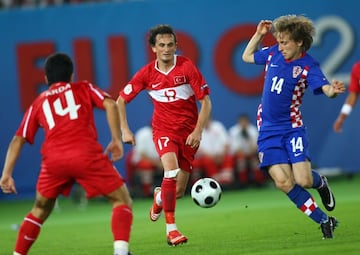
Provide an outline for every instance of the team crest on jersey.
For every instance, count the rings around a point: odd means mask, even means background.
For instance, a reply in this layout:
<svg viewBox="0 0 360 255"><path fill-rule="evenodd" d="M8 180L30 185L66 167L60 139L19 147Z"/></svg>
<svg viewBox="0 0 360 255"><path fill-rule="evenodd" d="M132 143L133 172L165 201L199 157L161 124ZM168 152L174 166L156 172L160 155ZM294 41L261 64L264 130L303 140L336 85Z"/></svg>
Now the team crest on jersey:
<svg viewBox="0 0 360 255"><path fill-rule="evenodd" d="M174 80L175 85L182 84L184 84L186 81L186 77L184 76L176 76L175 75Z"/></svg>
<svg viewBox="0 0 360 255"><path fill-rule="evenodd" d="M303 70L302 69L300 66L294 66L293 69L293 78L297 78L299 74L301 74Z"/></svg>

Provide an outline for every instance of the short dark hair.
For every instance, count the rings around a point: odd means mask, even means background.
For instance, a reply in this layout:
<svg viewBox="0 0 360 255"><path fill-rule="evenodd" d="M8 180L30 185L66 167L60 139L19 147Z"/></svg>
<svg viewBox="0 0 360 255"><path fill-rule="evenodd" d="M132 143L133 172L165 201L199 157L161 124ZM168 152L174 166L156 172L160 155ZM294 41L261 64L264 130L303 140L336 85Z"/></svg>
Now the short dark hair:
<svg viewBox="0 0 360 255"><path fill-rule="evenodd" d="M174 36L175 42L176 44L177 40L176 35L172 27L168 25L164 24L160 24L150 29L149 37L148 41L151 46L155 46L156 42L156 36L159 34L171 34Z"/></svg>
<svg viewBox="0 0 360 255"><path fill-rule="evenodd" d="M72 74L73 74L73 63L70 57L67 55L63 53L54 53L47 58L45 64L45 74L47 78L49 86L57 82L70 82Z"/></svg>

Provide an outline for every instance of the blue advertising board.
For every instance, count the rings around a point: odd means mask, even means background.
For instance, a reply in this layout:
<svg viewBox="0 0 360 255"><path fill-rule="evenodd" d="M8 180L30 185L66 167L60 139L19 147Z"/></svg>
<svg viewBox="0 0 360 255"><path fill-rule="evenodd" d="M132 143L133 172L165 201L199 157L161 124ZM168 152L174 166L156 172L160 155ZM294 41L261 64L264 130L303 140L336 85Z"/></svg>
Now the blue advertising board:
<svg viewBox="0 0 360 255"><path fill-rule="evenodd" d="M261 67L245 64L241 59L242 51L255 30L260 19L273 19L284 14L304 14L313 20L317 30L313 46L309 53L320 61L323 70L329 79L340 79L348 82L352 64L358 60L360 55L358 12L360 4L347 0L339 2L322 0L316 1L305 0L297 4L284 0L273 1L187 0L182 1L162 0L151 0L68 5L35 9L0 10L0 81L2 93L0 93L0 157L2 165L6 154L6 149L20 122L24 112L36 95L45 88L42 67L46 56L55 51L67 52L75 61L75 78L89 80L110 93L115 99L120 90L135 72L152 58L147 42L147 33L150 28L158 24L170 24L177 32L179 44L179 53L190 57L198 66L204 75L211 89L211 97L214 105L212 117L221 121L228 127L234 124L239 113L248 113L255 123L257 106L261 95L263 71ZM305 123L309 128L310 147L313 164L318 167L338 167L347 171L359 171L360 159L356 154L358 144L360 139L356 132L360 112L356 107L347 120L341 134L334 133L332 125L346 96L342 95L332 101L324 96L315 96L308 92L305 96L302 109ZM16 166L14 175L19 193L18 198L33 196L40 163L40 147L44 135L40 131L34 145L26 145ZM143 93L128 106L128 120L133 131L148 123L151 117L152 106L146 94ZM103 112L96 111L96 121L101 144L106 145L110 137ZM116 163L120 173L124 173L124 159ZM270 37L264 42L273 43L274 39ZM125 144L126 152L131 148Z"/></svg>

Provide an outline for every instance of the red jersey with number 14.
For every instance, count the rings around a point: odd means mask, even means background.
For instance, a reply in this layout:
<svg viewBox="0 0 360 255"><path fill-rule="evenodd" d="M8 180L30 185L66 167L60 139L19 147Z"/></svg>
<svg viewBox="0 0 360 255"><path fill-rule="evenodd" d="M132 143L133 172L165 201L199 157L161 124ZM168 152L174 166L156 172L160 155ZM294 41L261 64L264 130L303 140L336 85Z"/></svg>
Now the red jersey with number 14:
<svg viewBox="0 0 360 255"><path fill-rule="evenodd" d="M33 143L37 131L40 126L45 130L45 138L41 150L45 164L63 159L67 159L80 158L86 160L90 155L94 155L103 151L102 147L97 141L97 134L93 114L93 107L103 109L103 100L109 95L94 85L86 81L71 83L64 83L62 82L54 84L47 90L41 93L34 101L25 114L16 135L24 137L29 143Z"/></svg>
<svg viewBox="0 0 360 255"><path fill-rule="evenodd" d="M158 69L156 60L151 62L138 71L120 93L120 96L128 103L137 96L142 90L146 90L150 96L154 105L152 124L154 132L170 133L177 135L185 135L192 132L197 122L198 112L196 101L204 98L204 96L209 94L209 88L204 78L196 66L186 57L175 55L175 59L174 66L168 72L164 72Z"/></svg>

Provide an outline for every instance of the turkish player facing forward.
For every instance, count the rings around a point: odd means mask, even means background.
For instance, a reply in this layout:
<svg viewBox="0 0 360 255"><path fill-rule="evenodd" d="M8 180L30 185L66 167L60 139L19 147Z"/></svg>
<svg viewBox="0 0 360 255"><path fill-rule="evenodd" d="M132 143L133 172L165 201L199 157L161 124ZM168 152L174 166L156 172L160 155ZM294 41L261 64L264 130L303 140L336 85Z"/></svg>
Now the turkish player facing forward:
<svg viewBox="0 0 360 255"><path fill-rule="evenodd" d="M120 160L123 154L123 146L121 142L119 112L115 101L106 93L93 84L86 81L72 82L73 66L72 60L66 55L61 53L55 53L47 58L45 65L45 77L49 88L38 96L26 112L20 126L9 146L0 182L3 193L16 193L15 185L12 174L16 161L25 142L32 144L39 127L43 128L45 132L45 137L42 147L42 162L36 188L36 197L34 205L30 212L26 215L19 231L13 255L25 255L36 240L44 223L52 211L57 197L61 194L67 196L74 182L78 182L85 190L88 198L103 195L112 203L112 213L111 224L114 242L114 255L129 255L128 245L133 216L131 206L132 202L124 181L106 154L111 152L111 161ZM112 138L104 154L102 146L97 141L97 134L94 122L93 111L95 107L105 110Z"/></svg>
<svg viewBox="0 0 360 255"><path fill-rule="evenodd" d="M321 176L311 169L310 157L308 151L309 145L300 109L305 91L309 86L315 94L324 94L332 99L339 93L343 93L345 89L343 82L334 80L330 83L323 74L318 63L306 52L311 46L315 29L311 20L303 16L288 15L279 17L273 21L263 20L258 24L257 29L244 51L242 59L246 62L264 65L266 73L261 103L258 114L259 135L258 140L258 151L261 168L268 171L278 189L284 192L297 207L314 221L319 224L323 233L323 238L332 238L337 222L334 217L329 216L318 207L313 198L306 188L316 188L327 211L332 211L335 207L335 201L325 176ZM278 43L270 47L259 48L263 38L271 30Z"/></svg>
<svg viewBox="0 0 360 255"><path fill-rule="evenodd" d="M134 136L127 123L125 104L131 102L141 91L146 90L152 99L154 110L152 118L153 140L165 171L161 186L154 189L154 201L150 211L150 218L152 222L158 220L163 209L165 214L167 241L169 245L177 245L187 242L187 237L180 233L175 223L175 209L176 199L184 195L191 170L194 157L200 143L202 130L210 115L211 105L209 94L209 88L201 73L189 59L183 56L175 55L177 44L176 36L172 28L167 25L159 25L150 30L149 44L156 55L156 59L140 69L122 90L117 101L119 106L122 126L123 141L135 144ZM197 99L201 106L199 113L197 107Z"/></svg>

